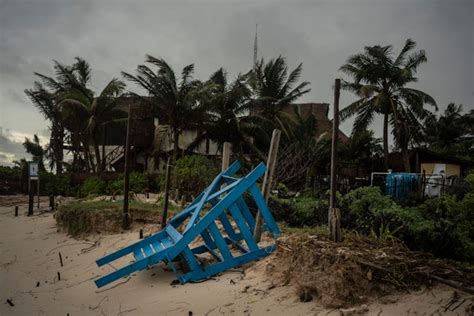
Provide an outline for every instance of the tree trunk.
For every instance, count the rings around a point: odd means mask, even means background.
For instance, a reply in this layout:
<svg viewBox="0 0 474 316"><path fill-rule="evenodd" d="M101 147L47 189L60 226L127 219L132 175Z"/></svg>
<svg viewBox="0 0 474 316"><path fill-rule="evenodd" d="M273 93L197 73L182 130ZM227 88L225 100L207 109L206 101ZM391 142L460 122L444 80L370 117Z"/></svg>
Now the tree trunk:
<svg viewBox="0 0 474 316"><path fill-rule="evenodd" d="M86 141L87 142L83 142L83 146L84 156L88 172L92 171L94 172L95 170L93 162L91 158L90 153L89 143Z"/></svg>
<svg viewBox="0 0 474 316"><path fill-rule="evenodd" d="M93 143L96 161L96 172L100 174L102 170L101 165L102 167L100 153L98 142L94 136L93 141Z"/></svg>
<svg viewBox="0 0 474 316"><path fill-rule="evenodd" d="M388 113L385 113L384 116L383 135L383 141L384 161L384 166L385 170L388 170L389 168L389 158L388 139Z"/></svg>
<svg viewBox="0 0 474 316"><path fill-rule="evenodd" d="M57 146L56 159L56 174L58 175L62 174L64 154L63 152L64 146L64 127L59 125L58 130Z"/></svg>
<svg viewBox="0 0 474 316"><path fill-rule="evenodd" d="M103 129L102 147L102 151L101 166L101 170L104 171L105 171L106 167L106 157L105 152L106 142L107 132L107 128L105 125Z"/></svg>
<svg viewBox="0 0 474 316"><path fill-rule="evenodd" d="M173 133L173 143L174 147L173 152L173 165L176 161L178 156L179 148L179 132L176 130L174 130Z"/></svg>
<svg viewBox="0 0 474 316"><path fill-rule="evenodd" d="M406 148L406 146L403 146L404 148L401 149L402 153L402 157L403 161L404 169L405 172L411 172L411 169L409 155L408 148Z"/></svg>

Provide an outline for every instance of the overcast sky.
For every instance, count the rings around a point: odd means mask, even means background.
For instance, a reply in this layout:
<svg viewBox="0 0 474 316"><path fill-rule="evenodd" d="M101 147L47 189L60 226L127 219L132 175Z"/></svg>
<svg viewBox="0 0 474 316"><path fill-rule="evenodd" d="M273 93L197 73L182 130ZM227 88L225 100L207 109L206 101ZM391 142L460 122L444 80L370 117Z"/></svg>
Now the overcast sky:
<svg viewBox="0 0 474 316"><path fill-rule="evenodd" d="M23 90L33 86L33 71L52 75L52 59L71 65L75 56L80 56L88 60L93 69L93 87L99 90L113 77L120 77L120 71L132 72L137 65L143 62L145 54L163 57L178 71L187 64L195 63L196 78L205 79L216 69L223 66L232 77L251 68L253 57L253 45L256 22L258 26L259 57L269 59L281 55L286 56L291 69L303 62L303 79L311 82L311 91L300 102L332 102L333 96L332 86L335 78L345 78L338 70L349 55L362 51L364 46L378 44L383 45L392 44L397 52L408 37L417 42L417 49L426 49L428 62L419 68L419 82L416 86L434 97L442 110L449 102L463 103L465 111L474 107L474 67L473 58L474 0L402 0L260 1L132 1L0 0L0 164L8 164L14 159L26 157L21 146L25 136L40 134L44 143L48 138L48 124L25 96ZM341 108L353 101L355 97L344 91L341 97ZM372 125L376 132L381 136L381 118ZM351 121L341 125L344 132L351 133ZM129 89L136 91L130 84Z"/></svg>

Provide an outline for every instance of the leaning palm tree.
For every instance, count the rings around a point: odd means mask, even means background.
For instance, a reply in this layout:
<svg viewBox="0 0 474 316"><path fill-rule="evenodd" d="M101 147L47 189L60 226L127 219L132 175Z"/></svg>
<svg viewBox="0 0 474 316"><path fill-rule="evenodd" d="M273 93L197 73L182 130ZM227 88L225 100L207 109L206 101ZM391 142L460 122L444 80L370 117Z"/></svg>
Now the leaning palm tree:
<svg viewBox="0 0 474 316"><path fill-rule="evenodd" d="M254 66L252 80L250 80L252 88L255 94L255 103L254 114L268 122L279 127L283 132L285 136L289 137L289 131L288 116L282 110L287 106L294 102L300 97L311 90L307 88L310 83L306 81L298 83L302 72L302 65L301 63L292 71L288 75L288 67L285 59L280 55L277 59L272 59L266 64L263 58Z"/></svg>
<svg viewBox="0 0 474 316"><path fill-rule="evenodd" d="M210 88L207 94L201 98L201 105L204 110L205 116L199 127L200 132L196 138L190 145L188 149L192 150L205 140L210 140L216 143L221 149L225 141L231 143L234 154L242 155L246 152L254 152L260 159L264 159L264 155L254 144L254 139L260 137L264 134L255 120L255 117L249 116L248 114L252 99L251 100L252 93L248 83L249 74L241 75L240 73L233 82L228 82L226 71L222 67L212 74L206 84Z"/></svg>
<svg viewBox="0 0 474 316"><path fill-rule="evenodd" d="M89 64L84 60L80 58L76 58L76 62L73 66L74 72L68 74L66 79L70 87L58 96L60 109L67 125L72 130L81 135L85 156L89 162L93 171L100 173L103 169L105 165L102 161L106 157L101 157L99 149L99 139L102 129L105 125L123 117L123 111L118 108L118 99L121 95L125 87L124 83L117 79L112 79L101 92L97 95L87 86L90 79L91 70ZM89 152L89 145L93 145L94 150L95 163Z"/></svg>
<svg viewBox="0 0 474 316"><path fill-rule="evenodd" d="M163 123L169 125L171 130L173 142L173 161L176 161L179 150L179 136L186 128L194 128L201 119L203 114L202 109L198 104L199 95L203 93L206 89L201 82L192 78L194 67L193 63L184 67L181 74L181 79L179 80L170 65L163 59L147 55L145 60L146 64L137 66L136 76L122 71L124 78L135 83L142 88L147 91L148 95L143 101L150 103L154 112L161 118ZM156 71L152 70L148 65L157 67Z"/></svg>
<svg viewBox="0 0 474 316"><path fill-rule="evenodd" d="M402 152L406 172L410 170L408 154L408 147L415 131L420 129L422 120L427 116L428 112L424 109L424 105L428 104L436 107L436 103L432 97L422 91L407 87L407 85L417 81L416 74L418 66L427 61L424 50L412 52L416 45L414 41L408 39L398 56L394 57L392 45L365 47L364 52L349 57L346 64L339 69L353 78L353 82L344 81L342 87L356 94L360 98L340 111L340 118L344 120L355 115L353 133L357 133L366 129L374 119L375 115L380 114L384 117L383 137L384 157L385 167L388 168L388 130L390 124L393 128L395 140Z"/></svg>
<svg viewBox="0 0 474 316"><path fill-rule="evenodd" d="M60 109L57 105L56 95L64 92L68 88L63 73L64 71L68 72L70 69L61 65L55 61L54 67L56 74L56 78L50 77L39 73L35 73L39 80L34 82L34 87L31 89L26 89L25 94L29 97L33 104L43 115L50 123L49 129L51 133L49 145L45 154L50 159L50 168L56 167L56 173L60 175L62 171L63 161L64 142L66 135L65 127L62 118Z"/></svg>

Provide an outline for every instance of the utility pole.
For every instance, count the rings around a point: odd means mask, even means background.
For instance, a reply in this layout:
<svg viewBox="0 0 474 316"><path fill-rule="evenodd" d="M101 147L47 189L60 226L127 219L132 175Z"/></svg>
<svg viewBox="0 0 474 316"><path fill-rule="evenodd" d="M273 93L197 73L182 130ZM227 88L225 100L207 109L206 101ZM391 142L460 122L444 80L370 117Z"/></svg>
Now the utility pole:
<svg viewBox="0 0 474 316"><path fill-rule="evenodd" d="M124 178L124 189L123 212L123 221L122 225L123 229L128 229L129 227L129 169L129 157L131 126L132 106L133 105L129 104L127 124L127 129L125 149L125 155Z"/></svg>
<svg viewBox="0 0 474 316"><path fill-rule="evenodd" d="M340 210L336 206L336 191L337 187L336 178L337 150L337 146L339 131L338 124L339 126L339 107L340 85L340 79L335 79L334 100L334 112L332 134L331 166L330 185L330 199L328 215L328 223L330 239L333 241L339 242L341 240L340 217Z"/></svg>
<svg viewBox="0 0 474 316"><path fill-rule="evenodd" d="M267 168L265 173L264 178L262 189L262 195L267 203L270 195L276 163L280 139L281 131L277 129L274 129L273 132L269 152L267 160ZM260 210L258 210L256 218L256 223L254 233L254 238L258 243L261 238L263 220L261 216Z"/></svg>

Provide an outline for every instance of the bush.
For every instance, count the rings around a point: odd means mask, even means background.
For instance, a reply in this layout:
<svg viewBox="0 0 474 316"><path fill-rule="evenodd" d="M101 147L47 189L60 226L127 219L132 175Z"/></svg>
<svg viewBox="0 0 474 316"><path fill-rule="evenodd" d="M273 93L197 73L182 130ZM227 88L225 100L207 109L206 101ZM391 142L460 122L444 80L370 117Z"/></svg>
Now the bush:
<svg viewBox="0 0 474 316"><path fill-rule="evenodd" d="M412 249L429 251L438 256L467 261L474 262L474 201L474 192L466 194L462 200L456 200L455 196L445 195L437 198L429 199L417 207L401 207L388 197L383 195L378 187L364 187L354 190L343 197L342 202L343 226L354 229L365 234L371 234L381 237L394 236L400 238Z"/></svg>
<svg viewBox="0 0 474 316"><path fill-rule="evenodd" d="M327 223L328 205L328 199L319 199L309 196L300 196L288 199L273 197L270 200L269 205L277 220L282 220L286 222L291 226L297 226L302 227L323 225Z"/></svg>
<svg viewBox="0 0 474 316"><path fill-rule="evenodd" d="M142 193L148 188L148 180L146 175L140 172L131 172L129 176L129 191L137 194ZM123 174L115 180L108 183L106 190L108 194L123 194L124 183L124 179Z"/></svg>
<svg viewBox="0 0 474 316"><path fill-rule="evenodd" d="M212 161L202 156L185 156L176 161L175 169L173 170L172 183L173 188L178 188L181 193L190 196L194 196L198 194L210 184L210 183L219 172L219 171L212 163ZM164 179L161 177L160 184L160 189L164 189Z"/></svg>
<svg viewBox="0 0 474 316"><path fill-rule="evenodd" d="M96 195L105 194L107 185L105 181L100 178L96 176L92 176L92 177L87 178L81 186L80 189L80 195L83 196Z"/></svg>
<svg viewBox="0 0 474 316"><path fill-rule="evenodd" d="M71 177L68 175L56 175L52 173L46 172L40 172L40 182L41 180L40 190L42 194L50 194L67 196L76 195L76 188L72 187Z"/></svg>

